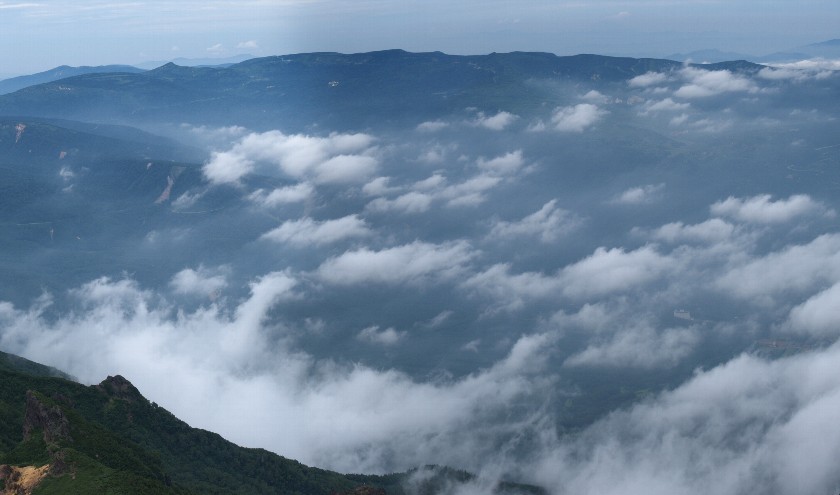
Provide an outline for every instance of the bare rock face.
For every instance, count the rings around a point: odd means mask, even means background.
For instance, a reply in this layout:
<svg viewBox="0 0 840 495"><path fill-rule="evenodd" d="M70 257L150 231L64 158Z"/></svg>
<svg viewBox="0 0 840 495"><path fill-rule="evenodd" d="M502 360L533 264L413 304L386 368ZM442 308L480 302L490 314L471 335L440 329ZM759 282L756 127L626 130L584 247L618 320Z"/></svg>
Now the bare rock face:
<svg viewBox="0 0 840 495"><path fill-rule="evenodd" d="M50 406L40 401L32 390L26 392L26 406L23 429L24 436L24 440L28 440L33 432L39 429L43 429L44 441L48 444L61 440L72 440L70 436L70 428L69 421L59 406Z"/></svg>
<svg viewBox="0 0 840 495"><path fill-rule="evenodd" d="M31 495L34 489L47 474L50 467L49 465L38 467L31 466L19 467L4 465L0 465L0 480L3 480L5 488L0 493L0 495Z"/></svg>
<svg viewBox="0 0 840 495"><path fill-rule="evenodd" d="M120 375L115 376L109 376L97 386L98 388L110 396L115 398L122 399L132 402L143 398L138 389L126 379Z"/></svg>

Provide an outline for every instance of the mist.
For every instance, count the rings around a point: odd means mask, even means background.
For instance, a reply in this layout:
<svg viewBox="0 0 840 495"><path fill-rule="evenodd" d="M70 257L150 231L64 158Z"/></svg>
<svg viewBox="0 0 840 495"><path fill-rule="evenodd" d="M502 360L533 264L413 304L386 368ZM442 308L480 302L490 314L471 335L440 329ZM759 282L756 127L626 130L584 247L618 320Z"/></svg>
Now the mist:
<svg viewBox="0 0 840 495"><path fill-rule="evenodd" d="M376 115L332 115L333 126L271 116L251 127L235 121L219 127L205 114L185 115L186 122L127 122L146 129L120 162L91 152L106 145L88 139L89 128L61 134L44 156L14 155L16 162L37 164L39 187L20 186L22 202L5 201L6 278L0 306L0 348L64 370L91 385L114 373L126 376L149 398L195 427L212 430L243 446L262 447L311 465L347 472L387 473L439 463L481 474L474 485L452 489L475 494L500 477L539 484L553 493L826 493L840 489L840 478L831 463L840 451L840 439L831 425L839 396L840 258L837 106L827 96L840 82L831 70L789 67L744 71L678 66L612 81L527 81L545 100L538 105L469 106L376 124ZM0 130L6 143L21 149L48 127L66 129L60 121L29 122L20 137L11 122Z"/></svg>

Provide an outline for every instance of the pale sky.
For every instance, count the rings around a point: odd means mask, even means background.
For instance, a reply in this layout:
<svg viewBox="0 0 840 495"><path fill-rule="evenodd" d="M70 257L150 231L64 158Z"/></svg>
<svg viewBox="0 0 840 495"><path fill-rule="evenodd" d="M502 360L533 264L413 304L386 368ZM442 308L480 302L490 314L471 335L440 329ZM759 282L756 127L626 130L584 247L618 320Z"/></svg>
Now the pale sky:
<svg viewBox="0 0 840 495"><path fill-rule="evenodd" d="M709 48L759 55L790 49L800 45L840 37L840 2L823 0L599 0L581 1L553 0L265 0L139 1L87 0L0 1L0 39L4 47L0 55L1 75L29 73L63 65L131 64L182 57L193 58L218 57L247 53L258 56L316 51L356 52L395 48L413 51L442 51L459 55L520 50L553 52L561 55L584 53L639 56L657 56Z"/></svg>

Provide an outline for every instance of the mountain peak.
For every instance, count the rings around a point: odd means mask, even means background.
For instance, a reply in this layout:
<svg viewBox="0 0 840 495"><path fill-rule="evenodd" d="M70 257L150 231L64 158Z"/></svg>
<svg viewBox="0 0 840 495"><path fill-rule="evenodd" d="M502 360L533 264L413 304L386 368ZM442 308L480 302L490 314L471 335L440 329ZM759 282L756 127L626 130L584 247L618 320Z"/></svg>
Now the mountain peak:
<svg viewBox="0 0 840 495"><path fill-rule="evenodd" d="M98 385L98 388L107 394L113 397L133 402L139 399L144 399L138 389L129 381L120 375L113 376L109 376Z"/></svg>
<svg viewBox="0 0 840 495"><path fill-rule="evenodd" d="M182 67L172 62L168 62L152 70L157 71L166 70L170 70Z"/></svg>

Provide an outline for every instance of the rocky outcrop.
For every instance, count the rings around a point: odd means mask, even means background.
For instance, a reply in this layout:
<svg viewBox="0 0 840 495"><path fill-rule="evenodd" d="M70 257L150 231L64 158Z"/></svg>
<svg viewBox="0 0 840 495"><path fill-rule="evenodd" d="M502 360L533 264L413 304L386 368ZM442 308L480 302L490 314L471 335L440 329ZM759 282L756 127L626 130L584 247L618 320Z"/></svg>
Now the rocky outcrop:
<svg viewBox="0 0 840 495"><path fill-rule="evenodd" d="M122 399L132 402L139 400L145 400L136 387L135 387L126 379L120 375L109 376L96 387L108 395L115 398Z"/></svg>
<svg viewBox="0 0 840 495"><path fill-rule="evenodd" d="M41 401L32 390L26 392L26 405L23 429L24 441L28 440L33 432L42 429L45 443L50 444L62 440L67 440L72 441L70 434L70 426L69 421L62 410L58 405L54 405L50 406Z"/></svg>
<svg viewBox="0 0 840 495"><path fill-rule="evenodd" d="M19 467L4 465L0 465L0 478L3 482L3 488L0 492L0 495L30 495L34 489L47 474L50 469L49 465L38 467L31 466Z"/></svg>

